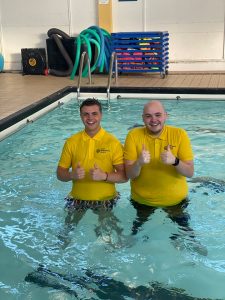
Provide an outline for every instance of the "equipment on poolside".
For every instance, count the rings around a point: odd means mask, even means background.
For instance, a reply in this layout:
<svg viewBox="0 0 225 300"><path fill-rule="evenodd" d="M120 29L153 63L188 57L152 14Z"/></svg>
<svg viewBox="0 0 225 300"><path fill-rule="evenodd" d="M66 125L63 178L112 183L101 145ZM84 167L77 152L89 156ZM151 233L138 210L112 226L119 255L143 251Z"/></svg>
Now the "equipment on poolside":
<svg viewBox="0 0 225 300"><path fill-rule="evenodd" d="M81 52L81 45L84 44L86 45L89 58L91 62L91 72L97 71L98 72L103 73L104 71L109 72L109 65L111 53L111 47L110 49L111 39L111 35L105 30L97 26L91 26L81 32L78 36L76 41L77 49L75 61L72 72L70 78L74 79L76 73L78 68ZM87 63L83 70L82 77L86 77L88 73L88 67ZM92 52L94 48L94 53Z"/></svg>
<svg viewBox="0 0 225 300"><path fill-rule="evenodd" d="M1 53L0 54L0 72L2 72L4 67L4 59Z"/></svg>
<svg viewBox="0 0 225 300"><path fill-rule="evenodd" d="M112 42L111 51L116 52L117 56L117 65L119 73L149 73L156 72L160 73L160 77L163 78L168 74L169 54L169 33L166 31L152 31L148 32L124 32L112 33Z"/></svg>
<svg viewBox="0 0 225 300"><path fill-rule="evenodd" d="M46 73L47 64L46 61L46 55L45 48L23 48L22 50L21 48L22 64L22 71L23 75L45 75Z"/></svg>
<svg viewBox="0 0 225 300"><path fill-rule="evenodd" d="M47 47L48 63L49 71L48 69L49 74L51 74L57 76L68 76L71 74L73 67L73 62L75 55L74 38L72 38L67 34L59 29L55 28L51 28L53 29L48 30L47 34L49 38L49 39L46 40Z"/></svg>
<svg viewBox="0 0 225 300"><path fill-rule="evenodd" d="M105 71L108 72L109 68L109 64L111 52L110 45L111 36L106 30L102 29L97 26L92 26L82 31L77 37L71 37L67 34L59 29L55 28L50 29L47 34L49 38L46 40L48 61L49 73L56 76L70 76L71 79L73 79L77 73L79 66L82 52L87 52L89 59L91 63L91 72L97 71L101 73ZM88 65L86 64L83 71L82 76L86 77L88 73Z"/></svg>

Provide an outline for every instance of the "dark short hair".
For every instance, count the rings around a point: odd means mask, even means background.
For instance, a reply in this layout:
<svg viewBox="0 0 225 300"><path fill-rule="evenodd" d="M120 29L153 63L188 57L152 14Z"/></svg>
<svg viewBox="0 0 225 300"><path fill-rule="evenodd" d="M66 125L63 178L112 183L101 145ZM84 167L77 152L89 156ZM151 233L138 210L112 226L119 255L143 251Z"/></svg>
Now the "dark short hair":
<svg viewBox="0 0 225 300"><path fill-rule="evenodd" d="M80 106L80 113L82 109L84 106L90 106L97 105L99 108L99 110L102 114L102 108L101 104L97 99L93 98L88 98L82 102Z"/></svg>

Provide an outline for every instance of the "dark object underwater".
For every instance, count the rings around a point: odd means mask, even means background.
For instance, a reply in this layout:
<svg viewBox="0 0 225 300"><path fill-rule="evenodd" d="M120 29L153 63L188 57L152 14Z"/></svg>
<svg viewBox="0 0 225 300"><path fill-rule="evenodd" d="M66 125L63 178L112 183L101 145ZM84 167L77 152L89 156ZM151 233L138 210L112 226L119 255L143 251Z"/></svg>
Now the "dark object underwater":
<svg viewBox="0 0 225 300"><path fill-rule="evenodd" d="M82 299L83 297L78 294L80 293L75 290L81 288L84 292L84 289L90 291L96 295L96 298L89 298L93 300L98 299L123 300L127 299L144 300L210 300L208 299L198 298L187 295L183 289L163 287L159 282L154 282L148 287L144 286L132 287L127 286L123 282L115 280L110 277L102 275L97 275L88 269L84 275L80 276L68 274L61 274L57 272L54 272L42 266L40 266L37 270L30 273L25 277L25 281L34 283L42 287L50 287L57 290L61 290L76 297L76 299Z"/></svg>
<svg viewBox="0 0 225 300"><path fill-rule="evenodd" d="M142 124L135 123L135 124L129 127L128 130L130 130L134 128L140 127L144 127L144 125Z"/></svg>
<svg viewBox="0 0 225 300"><path fill-rule="evenodd" d="M196 187L203 188L208 188L216 193L224 193L225 191L225 181L223 180L211 177L196 177L189 179L189 182L200 184Z"/></svg>

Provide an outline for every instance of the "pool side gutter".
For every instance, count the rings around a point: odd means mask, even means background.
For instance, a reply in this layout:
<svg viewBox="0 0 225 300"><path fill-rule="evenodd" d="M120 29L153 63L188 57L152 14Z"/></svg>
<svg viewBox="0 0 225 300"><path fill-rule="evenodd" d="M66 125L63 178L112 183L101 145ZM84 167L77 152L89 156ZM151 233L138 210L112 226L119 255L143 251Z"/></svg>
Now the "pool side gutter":
<svg viewBox="0 0 225 300"><path fill-rule="evenodd" d="M176 100L183 99L192 99L194 94L196 99L207 100L225 100L225 88L179 88L145 87L123 87L111 87L110 92L111 96L117 95L118 99L123 99L132 97L132 95L151 99L154 97L158 99L172 99ZM61 104L62 98L72 93L77 93L77 88L73 86L68 86L64 88L16 112L0 120L0 141L16 131L17 131L31 121L46 113ZM94 97L101 94L107 100L106 87L91 87L82 87L81 92L84 98L86 93Z"/></svg>

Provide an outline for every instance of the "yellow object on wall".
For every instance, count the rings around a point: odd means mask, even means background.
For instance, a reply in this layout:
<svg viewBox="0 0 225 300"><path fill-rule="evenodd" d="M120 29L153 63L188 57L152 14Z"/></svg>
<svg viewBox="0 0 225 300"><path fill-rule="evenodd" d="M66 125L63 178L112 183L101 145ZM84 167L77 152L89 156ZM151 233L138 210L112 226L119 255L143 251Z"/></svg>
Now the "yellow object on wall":
<svg viewBox="0 0 225 300"><path fill-rule="evenodd" d="M112 0L99 0L98 3L98 22L99 27L104 29L111 33L113 29L112 14Z"/></svg>

